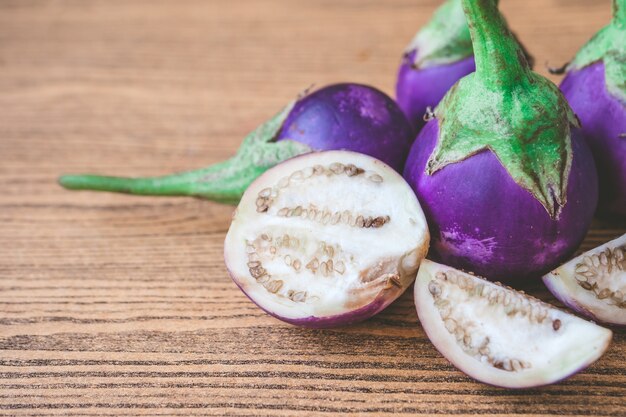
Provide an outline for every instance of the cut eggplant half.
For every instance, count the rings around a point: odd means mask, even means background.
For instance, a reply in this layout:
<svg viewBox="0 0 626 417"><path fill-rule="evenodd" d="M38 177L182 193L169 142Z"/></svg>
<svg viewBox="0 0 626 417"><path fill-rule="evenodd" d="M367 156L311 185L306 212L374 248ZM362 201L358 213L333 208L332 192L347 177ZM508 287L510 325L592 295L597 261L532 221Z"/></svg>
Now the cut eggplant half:
<svg viewBox="0 0 626 417"><path fill-rule="evenodd" d="M415 285L415 301L419 319L427 335L438 351L458 368L472 378L492 385L510 388L524 388L550 384L563 379L583 369L598 359L609 345L612 335L611 331L558 309L523 293L463 272L447 266L424 260L421 265Z"/></svg>
<svg viewBox="0 0 626 417"><path fill-rule="evenodd" d="M403 178L387 165L369 156L347 151L329 151L303 155L286 161L265 172L247 189L236 210L225 241L225 262L232 279L253 302L270 314L289 323L311 327L329 327L347 324L367 319L383 309L403 293L414 280L420 263L428 250L429 236L426 220L415 195Z"/></svg>
<svg viewBox="0 0 626 417"><path fill-rule="evenodd" d="M556 298L574 310L595 320L611 324L626 325L626 233L620 237L585 253L575 258L543 277L544 283Z"/></svg>

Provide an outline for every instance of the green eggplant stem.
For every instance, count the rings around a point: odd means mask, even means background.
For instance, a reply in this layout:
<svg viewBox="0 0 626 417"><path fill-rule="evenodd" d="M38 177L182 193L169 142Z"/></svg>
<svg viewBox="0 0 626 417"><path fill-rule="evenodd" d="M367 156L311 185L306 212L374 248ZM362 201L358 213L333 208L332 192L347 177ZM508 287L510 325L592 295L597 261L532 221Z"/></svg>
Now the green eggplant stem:
<svg viewBox="0 0 626 417"><path fill-rule="evenodd" d="M59 178L59 183L65 188L73 190L84 190L103 191L141 195L164 196L192 196L206 198L218 202L229 204L236 203L245 189L239 184L251 182L254 178L248 180L246 176L247 172L239 157L235 156L229 160L198 170L163 176L153 177L142 177L134 178L85 174L81 175L64 175ZM254 175L254 171L249 173Z"/></svg>
<svg viewBox="0 0 626 417"><path fill-rule="evenodd" d="M462 0L446 0L435 12L430 20L418 31L405 50L406 55L414 53L412 67L416 69L420 69L455 63L472 56L473 51L471 38L466 18L463 12ZM531 67L534 59L524 47L524 45L520 43ZM499 0L493 0L497 6Z"/></svg>
<svg viewBox="0 0 626 417"><path fill-rule="evenodd" d="M521 47L508 28L505 21L499 12L497 2L493 0L463 0L462 3L467 19L473 44L474 55L476 64L476 74L486 85L498 89L508 86L516 85L528 78L530 67Z"/></svg>
<svg viewBox="0 0 626 417"><path fill-rule="evenodd" d="M613 24L626 30L626 0L613 0Z"/></svg>
<svg viewBox="0 0 626 417"><path fill-rule="evenodd" d="M201 169L164 176L133 178L85 174L81 175L64 175L59 178L59 184L68 189L105 191L141 195L164 196L189 196L202 198L225 204L237 204L247 187L259 176L268 169L285 160L313 150L306 145L290 140L274 141L295 102L292 102L272 118L261 125L247 136L234 157L222 162Z"/></svg>
<svg viewBox="0 0 626 417"><path fill-rule="evenodd" d="M146 195L176 195L188 193L190 187L186 184L181 185L179 181L172 181L172 177L150 178L135 178L106 176L85 174L83 175L67 175L59 177L59 182L64 188L75 190L93 190Z"/></svg>

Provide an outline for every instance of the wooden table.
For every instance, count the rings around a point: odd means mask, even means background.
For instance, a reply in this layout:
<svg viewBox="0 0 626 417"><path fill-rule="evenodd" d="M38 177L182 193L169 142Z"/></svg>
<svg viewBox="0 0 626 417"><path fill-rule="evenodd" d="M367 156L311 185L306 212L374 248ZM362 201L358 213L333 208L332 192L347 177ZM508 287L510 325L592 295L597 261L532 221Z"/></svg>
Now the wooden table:
<svg viewBox="0 0 626 417"><path fill-rule="evenodd" d="M626 415L626 332L617 329L611 348L602 359L586 371L562 383L542 389L509 391L476 383L455 369L435 350L421 330L408 292L381 315L359 325L330 330L308 330L285 325L256 309L228 278L222 260L222 244L233 207L185 198L152 198L62 190L54 181L59 173L88 171L134 175L154 175L204 166L232 155L242 137L307 86L348 80L373 84L392 94L398 57L417 28L426 21L439 0L341 0L77 1L1 0L0 7L0 411L1 415L64 416L324 415L449 414ZM609 20L609 0L508 0L500 2L512 25L537 58L539 72L545 74L544 63L559 64L569 59L581 44ZM590 248L626 231L623 226L596 223L583 247ZM530 291L552 301L537 283Z"/></svg>

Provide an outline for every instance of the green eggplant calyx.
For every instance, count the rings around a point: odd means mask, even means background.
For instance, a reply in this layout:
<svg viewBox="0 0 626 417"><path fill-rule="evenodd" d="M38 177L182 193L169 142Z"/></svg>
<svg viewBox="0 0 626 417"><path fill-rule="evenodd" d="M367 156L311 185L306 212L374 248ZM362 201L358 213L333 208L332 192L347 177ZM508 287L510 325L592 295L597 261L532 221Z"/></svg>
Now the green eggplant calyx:
<svg viewBox="0 0 626 417"><path fill-rule="evenodd" d="M461 4L461 0L448 0L437 9L429 22L417 33L405 50L406 55L416 51L412 61L412 67L417 68L423 68L454 63L471 56L473 52L470 34Z"/></svg>
<svg viewBox="0 0 626 417"><path fill-rule="evenodd" d="M439 140L427 164L426 171L430 176L447 165L462 161L482 151L491 151L517 184L531 193L543 206L552 218L558 218L562 207L566 204L567 184L572 161L571 126L579 126L578 120L557 87L548 80L531 71L521 48L506 26L493 0L463 0L463 6L470 24L477 70L459 81L447 94L435 110L435 114L439 122Z"/></svg>

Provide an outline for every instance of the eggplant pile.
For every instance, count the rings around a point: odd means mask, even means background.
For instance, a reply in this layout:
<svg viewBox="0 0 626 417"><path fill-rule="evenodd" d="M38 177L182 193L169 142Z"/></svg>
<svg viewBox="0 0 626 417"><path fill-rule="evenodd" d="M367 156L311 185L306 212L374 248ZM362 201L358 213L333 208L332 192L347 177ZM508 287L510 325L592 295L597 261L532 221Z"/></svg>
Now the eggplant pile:
<svg viewBox="0 0 626 417"><path fill-rule="evenodd" d="M532 70L532 58L510 30L495 0L446 0L406 49L397 75L396 101L374 87L351 83L335 84L302 95L246 137L236 155L226 161L197 170L151 178L128 178L86 174L61 176L58 182L68 189L107 191L146 195L184 195L237 205L224 245L225 265L235 284L264 312L293 325L318 328L342 326L366 320L383 310L414 284L414 299L419 321L435 347L456 367L478 381L509 388L525 388L555 383L587 367L602 356L611 342L612 331L511 288L519 284L540 279L562 303L586 318L611 325L626 325L626 234L572 259L596 215L624 221L626 210L626 0L613 0L613 20L592 38L563 69L567 74L560 88Z"/></svg>

